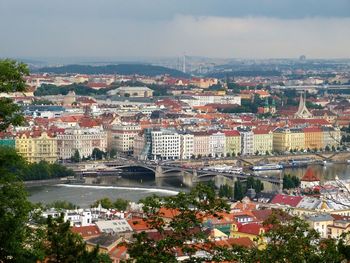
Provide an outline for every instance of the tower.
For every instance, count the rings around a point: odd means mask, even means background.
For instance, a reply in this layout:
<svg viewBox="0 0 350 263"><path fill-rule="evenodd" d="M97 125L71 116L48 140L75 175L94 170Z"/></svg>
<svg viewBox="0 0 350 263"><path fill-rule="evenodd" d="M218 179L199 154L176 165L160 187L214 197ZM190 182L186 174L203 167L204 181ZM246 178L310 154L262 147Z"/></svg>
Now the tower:
<svg viewBox="0 0 350 263"><path fill-rule="evenodd" d="M186 55L184 55L183 58L183 72L186 73Z"/></svg>
<svg viewBox="0 0 350 263"><path fill-rule="evenodd" d="M298 110L295 114L295 117L298 118L311 118L312 116L312 115L308 109L307 110L306 103L306 97L305 93L301 93L300 96L300 98Z"/></svg>
<svg viewBox="0 0 350 263"><path fill-rule="evenodd" d="M275 98L274 100L273 98L272 103L270 107L270 112L271 114L275 114L276 112L276 107Z"/></svg>
<svg viewBox="0 0 350 263"><path fill-rule="evenodd" d="M266 96L264 107L264 113L268 113L270 111L269 106L268 98Z"/></svg>

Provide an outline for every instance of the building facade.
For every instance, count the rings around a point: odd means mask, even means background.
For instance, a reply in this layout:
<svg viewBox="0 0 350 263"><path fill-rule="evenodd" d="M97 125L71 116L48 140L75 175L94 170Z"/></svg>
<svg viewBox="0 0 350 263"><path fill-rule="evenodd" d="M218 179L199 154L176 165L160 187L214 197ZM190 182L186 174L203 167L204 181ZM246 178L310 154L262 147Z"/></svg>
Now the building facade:
<svg viewBox="0 0 350 263"><path fill-rule="evenodd" d="M225 131L225 137L226 151L226 155L236 155L241 152L241 136L239 132L237 131Z"/></svg>
<svg viewBox="0 0 350 263"><path fill-rule="evenodd" d="M134 139L137 134L141 132L141 126L138 124L133 124L123 123L125 124L120 124L112 126L108 132L108 149L115 149L119 152L123 153L124 154L130 155L133 153L134 149Z"/></svg>
<svg viewBox="0 0 350 263"><path fill-rule="evenodd" d="M74 154L77 149L81 157L87 157L91 156L94 148L98 148L102 151L107 151L107 133L101 128L74 128L72 129L66 129L64 133L57 134L57 141L58 155L60 159L67 159L71 158Z"/></svg>
<svg viewBox="0 0 350 263"><path fill-rule="evenodd" d="M33 163L37 163L41 161L45 161L49 163L53 163L57 161L58 157L57 150L57 141L55 137L47 135L49 133L38 131L28 132L20 134L16 137L15 146L16 144L16 149L20 155L22 155L28 162Z"/></svg>
<svg viewBox="0 0 350 263"><path fill-rule="evenodd" d="M169 160L170 159L180 159L181 153L181 136L175 130L161 129L159 130L154 130L151 132L152 148L151 152L152 158L153 159Z"/></svg>
<svg viewBox="0 0 350 263"><path fill-rule="evenodd" d="M256 153L264 155L268 153L271 153L273 149L273 135L272 131L269 131L256 129L254 130L253 131L253 152Z"/></svg>
<svg viewBox="0 0 350 263"><path fill-rule="evenodd" d="M226 150L226 143L225 134L221 132L217 131L219 132L214 132L210 134L209 139L209 154L213 157L221 157L225 156Z"/></svg>
<svg viewBox="0 0 350 263"><path fill-rule="evenodd" d="M254 153L254 136L253 132L249 129L239 129L239 131L241 135L241 154L244 155L253 155Z"/></svg>
<svg viewBox="0 0 350 263"><path fill-rule="evenodd" d="M205 157L209 156L210 153L209 148L209 133L207 132L193 132L194 138L194 153L195 157Z"/></svg>
<svg viewBox="0 0 350 263"><path fill-rule="evenodd" d="M288 128L278 128L273 131L273 150L283 152L293 150L298 150L305 149L305 138L304 131L300 128L290 128L286 127Z"/></svg>
<svg viewBox="0 0 350 263"><path fill-rule="evenodd" d="M323 139L323 133L321 128L319 127L308 127L303 129L305 138L305 149L319 149L323 148L324 144Z"/></svg>

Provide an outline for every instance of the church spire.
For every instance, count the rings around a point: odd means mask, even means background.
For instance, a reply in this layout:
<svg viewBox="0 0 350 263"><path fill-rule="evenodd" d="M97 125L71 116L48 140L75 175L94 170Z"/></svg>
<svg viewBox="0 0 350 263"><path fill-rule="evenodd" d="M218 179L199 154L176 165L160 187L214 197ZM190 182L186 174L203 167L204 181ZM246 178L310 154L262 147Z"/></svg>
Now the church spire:
<svg viewBox="0 0 350 263"><path fill-rule="evenodd" d="M312 117L312 115L308 109L307 110L306 103L306 94L301 93L300 96L300 98L298 110L295 114L295 117L298 118L308 118Z"/></svg>

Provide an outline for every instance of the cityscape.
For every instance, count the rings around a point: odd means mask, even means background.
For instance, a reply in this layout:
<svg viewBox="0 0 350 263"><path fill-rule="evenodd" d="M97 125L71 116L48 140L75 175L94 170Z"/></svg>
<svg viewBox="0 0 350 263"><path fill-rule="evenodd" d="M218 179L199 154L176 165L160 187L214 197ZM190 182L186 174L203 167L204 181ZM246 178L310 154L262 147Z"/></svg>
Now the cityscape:
<svg viewBox="0 0 350 263"><path fill-rule="evenodd" d="M5 40L0 46L0 262L311 262L350 262L350 61L348 29L350 4L340 0L336 8L321 0L317 10L307 11L313 1L287 1L283 4L272 1L268 3L237 1L231 4L223 0L198 2L158 3L154 0L147 4L137 0L121 4L115 14L108 10L117 3L92 1L86 4L86 15L70 13L79 7L73 2L70 12L58 1L41 4L44 9L57 8L52 17L37 11L38 4L5 1L0 6L0 22L8 21L10 13L17 14L13 26L28 39L28 43L17 42L13 30L3 28ZM80 28L80 36L69 31L83 24L94 32L96 39L86 39L86 28ZM33 21L32 28L21 29L22 15ZM40 20L46 18L47 24L42 26L41 42L37 39ZM271 39L273 32L282 39ZM63 45L56 44L58 34ZM62 27L71 26L64 34Z"/></svg>

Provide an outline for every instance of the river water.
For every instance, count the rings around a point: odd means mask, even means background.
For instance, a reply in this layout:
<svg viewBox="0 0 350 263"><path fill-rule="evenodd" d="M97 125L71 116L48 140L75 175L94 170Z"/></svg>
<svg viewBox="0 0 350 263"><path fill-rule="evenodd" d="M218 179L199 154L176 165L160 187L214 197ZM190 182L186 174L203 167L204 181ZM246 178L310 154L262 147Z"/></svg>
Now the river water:
<svg viewBox="0 0 350 263"><path fill-rule="evenodd" d="M175 194L179 191L188 191L189 187L185 186L190 179L177 176L155 180L154 175L145 173L133 176L111 177L107 177L101 178L99 185L61 185L33 187L28 188L29 198L32 202L37 203L37 202L48 203L58 200L65 200L73 203L81 207L87 207L98 199L108 197L113 200L117 198L123 198L133 201L137 201L143 198L154 194L166 196ZM314 172L322 181L333 180L336 175L341 179L350 179L350 165L342 164L332 164L327 166L315 165L310 166ZM297 169L287 169L280 171L272 171L258 172L263 176L274 176L278 177L287 174L295 175L301 178L304 174L307 168L299 168ZM278 190L278 186L267 183L264 183L264 189L268 191ZM225 182L231 183L227 178L221 178L215 177L216 184L221 184Z"/></svg>

